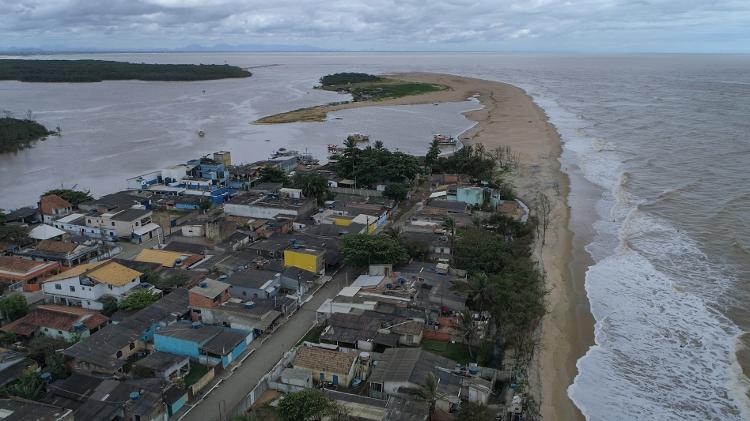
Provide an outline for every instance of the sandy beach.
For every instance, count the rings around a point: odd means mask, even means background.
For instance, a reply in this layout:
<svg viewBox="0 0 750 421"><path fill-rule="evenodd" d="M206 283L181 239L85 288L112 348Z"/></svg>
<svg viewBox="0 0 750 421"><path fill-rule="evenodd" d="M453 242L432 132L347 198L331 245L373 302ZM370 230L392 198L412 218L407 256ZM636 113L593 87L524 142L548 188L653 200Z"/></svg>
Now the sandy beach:
<svg viewBox="0 0 750 421"><path fill-rule="evenodd" d="M325 119L326 112L373 105L402 105L457 101L463 101L476 94L484 108L465 113L467 118L479 123L459 137L466 144L483 144L488 150L507 145L520 155L520 168L514 175L514 184L522 200L530 204L538 191L544 192L554 204L552 216L553 225L547 233L546 243L541 253L544 268L547 274L548 312L541 329L540 348L530 373L532 390L540 404L544 420L576 420L584 417L567 396L567 389L577 373L576 362L593 342L593 322L583 284L585 269L589 261L580 244L574 247L574 236L569 228L570 214L567 200L570 190L570 178L560 169L561 138L544 113L523 90L509 84L443 74L423 73L391 75L404 80L446 85L451 90L375 102L358 102L332 106L316 107L312 114L300 120L307 121Z"/></svg>

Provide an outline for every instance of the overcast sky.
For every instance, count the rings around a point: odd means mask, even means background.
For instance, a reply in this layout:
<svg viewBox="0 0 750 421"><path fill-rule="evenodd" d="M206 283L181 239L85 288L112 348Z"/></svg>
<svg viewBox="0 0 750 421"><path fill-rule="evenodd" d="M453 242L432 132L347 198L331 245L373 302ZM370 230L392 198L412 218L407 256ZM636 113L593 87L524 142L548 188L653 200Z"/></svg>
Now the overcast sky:
<svg viewBox="0 0 750 421"><path fill-rule="evenodd" d="M307 45L330 49L363 50L430 50L648 52L750 52L750 0L420 0L329 0L323 1L257 0L0 0L0 50L16 47L54 47L112 49L183 47L192 44L280 44Z"/></svg>

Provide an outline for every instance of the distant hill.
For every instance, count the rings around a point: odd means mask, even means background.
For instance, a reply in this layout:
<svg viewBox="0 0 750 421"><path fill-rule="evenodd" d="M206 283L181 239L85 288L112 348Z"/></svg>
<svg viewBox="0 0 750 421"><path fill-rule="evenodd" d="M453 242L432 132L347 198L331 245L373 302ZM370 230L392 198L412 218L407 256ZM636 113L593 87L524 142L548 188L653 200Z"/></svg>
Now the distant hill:
<svg viewBox="0 0 750 421"><path fill-rule="evenodd" d="M250 72L239 67L226 65L156 64L143 64L98 60L44 60L0 59L0 80L16 80L26 82L98 82L106 80L180 81L212 80L230 78L242 78L251 76Z"/></svg>
<svg viewBox="0 0 750 421"><path fill-rule="evenodd" d="M329 50L307 45L265 44L241 44L237 45L221 43L221 44L208 45L192 44L183 47L169 48L136 48L108 49L77 47L60 46L38 47L8 47L0 49L0 54L15 55L60 54L89 53L137 53L141 52L145 53L160 52L317 52L332 51Z"/></svg>

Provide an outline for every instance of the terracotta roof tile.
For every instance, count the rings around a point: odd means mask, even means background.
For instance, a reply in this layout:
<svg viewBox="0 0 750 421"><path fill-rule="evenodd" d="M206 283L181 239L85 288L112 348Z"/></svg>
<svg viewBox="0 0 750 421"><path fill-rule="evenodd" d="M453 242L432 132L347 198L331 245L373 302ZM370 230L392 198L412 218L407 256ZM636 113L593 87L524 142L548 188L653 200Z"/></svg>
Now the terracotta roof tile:
<svg viewBox="0 0 750 421"><path fill-rule="evenodd" d="M69 253L75 250L77 246L77 244L60 241L46 240L42 240L37 246L37 250L45 251L55 253Z"/></svg>
<svg viewBox="0 0 750 421"><path fill-rule="evenodd" d="M98 327L107 322L108 318L101 314L95 312L78 309L84 311L69 311L67 307L61 306L40 306L23 317L8 324L0 328L3 331L28 336L32 334L38 327L47 327L54 330L60 330L70 332L74 330L74 325L79 322L83 324L86 328L91 329Z"/></svg>
<svg viewBox="0 0 750 421"><path fill-rule="evenodd" d="M49 263L45 262L42 262L25 259L15 256L0 256L0 270L9 272L20 273L26 273L43 266Z"/></svg>
<svg viewBox="0 0 750 421"><path fill-rule="evenodd" d="M348 373L357 356L357 353L351 353L341 352L312 347L302 347L299 350L293 364L295 368L299 367L335 373Z"/></svg>
<svg viewBox="0 0 750 421"><path fill-rule="evenodd" d="M49 215L54 215L54 209L67 208L72 208L72 205L64 199L56 195L52 194L44 196L40 199L40 210L42 214Z"/></svg>

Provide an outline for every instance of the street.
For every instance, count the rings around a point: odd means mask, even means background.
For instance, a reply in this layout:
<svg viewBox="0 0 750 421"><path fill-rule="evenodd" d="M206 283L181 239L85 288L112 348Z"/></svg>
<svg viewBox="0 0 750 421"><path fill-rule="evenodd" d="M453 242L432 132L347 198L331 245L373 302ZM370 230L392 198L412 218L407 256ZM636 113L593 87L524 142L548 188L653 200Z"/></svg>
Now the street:
<svg viewBox="0 0 750 421"><path fill-rule="evenodd" d="M317 291L311 300L303 305L296 313L263 343L259 339L250 344L249 350L255 349L254 353L244 361L240 367L217 388L202 400L197 403L181 420L188 421L212 421L226 418L226 413L232 410L260 380L276 364L286 351L294 347L310 328L315 320L316 311L326 299L335 296L340 289L346 285L347 279L350 283L358 272L354 269L344 267L330 281Z"/></svg>

